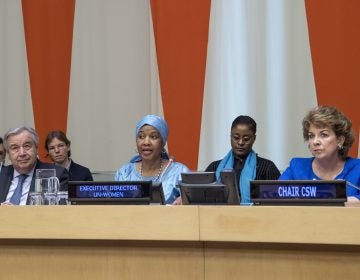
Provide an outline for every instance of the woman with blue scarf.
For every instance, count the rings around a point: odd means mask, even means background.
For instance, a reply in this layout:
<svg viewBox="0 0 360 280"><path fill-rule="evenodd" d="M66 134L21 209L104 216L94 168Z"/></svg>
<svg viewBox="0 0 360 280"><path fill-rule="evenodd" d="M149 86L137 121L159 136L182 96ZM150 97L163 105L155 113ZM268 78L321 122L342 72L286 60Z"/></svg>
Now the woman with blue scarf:
<svg viewBox="0 0 360 280"><path fill-rule="evenodd" d="M218 160L213 162L207 167L206 171L216 172L216 176L219 181L220 173L223 169L232 169L235 171L239 187L239 191L241 199L241 204L246 204L250 203L250 180L276 180L279 178L280 174L279 170L273 162L267 159L259 157L252 148L256 138L256 123L250 116L238 116L233 122L231 128L231 146L232 148L222 160Z"/></svg>
<svg viewBox="0 0 360 280"><path fill-rule="evenodd" d="M181 179L181 173L190 171L186 166L178 162L174 162L169 156L164 148L168 135L168 126L164 119L155 115L146 115L137 123L135 131L137 149L138 153L126 164L116 171L115 180L118 181L139 181L150 180L154 182L161 182L164 192L165 200L167 204L181 204L180 192L177 188L177 184Z"/></svg>

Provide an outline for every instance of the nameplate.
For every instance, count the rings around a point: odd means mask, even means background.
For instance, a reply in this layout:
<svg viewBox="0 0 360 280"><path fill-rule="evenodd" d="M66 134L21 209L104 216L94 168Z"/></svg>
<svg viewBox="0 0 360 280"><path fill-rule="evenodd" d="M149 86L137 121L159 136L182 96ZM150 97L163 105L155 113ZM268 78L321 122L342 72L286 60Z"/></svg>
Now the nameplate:
<svg viewBox="0 0 360 280"><path fill-rule="evenodd" d="M273 203L275 204L285 202L292 203L297 201L323 203L321 202L331 203L346 202L346 181L340 180L288 180L284 181L278 180L255 180L250 182L251 201L258 204Z"/></svg>
<svg viewBox="0 0 360 280"><path fill-rule="evenodd" d="M258 196L264 198L296 198L300 199L304 198L308 199L309 198L315 198L319 199L324 198L337 198L337 192L336 190L337 186L333 184L327 185L297 185L291 186L285 185L281 186L275 185L259 185L259 191Z"/></svg>
<svg viewBox="0 0 360 280"><path fill-rule="evenodd" d="M70 181L68 185L69 199L72 200L81 200L85 199L94 200L110 200L115 199L119 200L126 199L150 199L150 195L151 181L108 181L110 182L102 181L92 181L88 182L84 181Z"/></svg>
<svg viewBox="0 0 360 280"><path fill-rule="evenodd" d="M139 198L143 197L143 190L142 185L137 184L125 185L91 185L86 184L82 185L76 185L76 197L79 198Z"/></svg>

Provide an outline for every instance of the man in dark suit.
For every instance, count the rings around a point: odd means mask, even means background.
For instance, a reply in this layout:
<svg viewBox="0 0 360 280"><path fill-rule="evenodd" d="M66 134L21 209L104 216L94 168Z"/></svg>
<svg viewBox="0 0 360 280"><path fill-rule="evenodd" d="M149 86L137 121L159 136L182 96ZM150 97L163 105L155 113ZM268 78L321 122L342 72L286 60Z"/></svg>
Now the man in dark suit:
<svg viewBox="0 0 360 280"><path fill-rule="evenodd" d="M6 153L3 143L3 140L0 136L0 169L1 171L1 166L4 165L5 161Z"/></svg>
<svg viewBox="0 0 360 280"><path fill-rule="evenodd" d="M5 204L13 204L24 205L29 204L28 194L35 189L35 175L37 169L55 169L60 183L60 191L67 191L68 173L66 169L54 164L41 162L38 158L38 149L39 139L37 133L33 128L25 126L21 126L10 130L4 135L4 145L8 155L11 165L5 166L1 169L0 178L0 203ZM20 189L20 196L19 201L15 202L14 197ZM20 185L19 181L23 182Z"/></svg>

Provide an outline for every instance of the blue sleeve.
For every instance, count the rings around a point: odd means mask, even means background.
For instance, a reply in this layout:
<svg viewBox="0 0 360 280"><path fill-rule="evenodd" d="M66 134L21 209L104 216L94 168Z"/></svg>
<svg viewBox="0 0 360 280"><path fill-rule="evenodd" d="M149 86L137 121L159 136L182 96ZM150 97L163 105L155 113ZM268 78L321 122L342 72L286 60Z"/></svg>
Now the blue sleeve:
<svg viewBox="0 0 360 280"><path fill-rule="evenodd" d="M359 191L360 185L360 160L358 159L350 159L345 163L344 172L343 170L344 176L337 178L339 179L343 179L347 181L347 196L353 196L357 198L358 199L360 199L360 189Z"/></svg>
<svg viewBox="0 0 360 280"><path fill-rule="evenodd" d="M115 177L115 181L121 181L132 180L130 179L132 168L130 163L126 164L116 171Z"/></svg>
<svg viewBox="0 0 360 280"><path fill-rule="evenodd" d="M349 197L349 196L353 196L360 200L360 193L359 189L355 188L359 186L356 185L351 182L347 181L346 195Z"/></svg>
<svg viewBox="0 0 360 280"><path fill-rule="evenodd" d="M279 180L292 180L296 179L294 177L293 167L294 169L294 164L293 160L291 160L289 165L284 172L280 175Z"/></svg>
<svg viewBox="0 0 360 280"><path fill-rule="evenodd" d="M283 173L279 178L279 180L311 180L315 178L315 175L312 170L312 164L313 158L293 158L290 162L289 166Z"/></svg>
<svg viewBox="0 0 360 280"><path fill-rule="evenodd" d="M171 164L170 168L171 169L166 171L162 180L164 193L166 202L168 204L172 204L175 199L180 196L180 191L178 187L178 184L181 179L181 173L187 172L191 171L184 165L180 163L176 162Z"/></svg>

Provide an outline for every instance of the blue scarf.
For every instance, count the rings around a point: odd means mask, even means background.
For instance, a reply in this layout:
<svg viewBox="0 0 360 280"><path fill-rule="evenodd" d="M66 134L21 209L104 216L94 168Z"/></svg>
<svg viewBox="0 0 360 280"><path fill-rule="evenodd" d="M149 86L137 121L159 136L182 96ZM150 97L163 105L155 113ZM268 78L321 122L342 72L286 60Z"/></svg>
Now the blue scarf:
<svg viewBox="0 0 360 280"><path fill-rule="evenodd" d="M239 183L239 187L241 198L241 203L251 203L250 196L250 181L255 179L256 175L256 153L252 150L248 155L246 159L245 163L240 175ZM220 178L220 172L224 169L234 169L234 155L231 149L226 156L222 159L216 171L216 177L218 181Z"/></svg>

